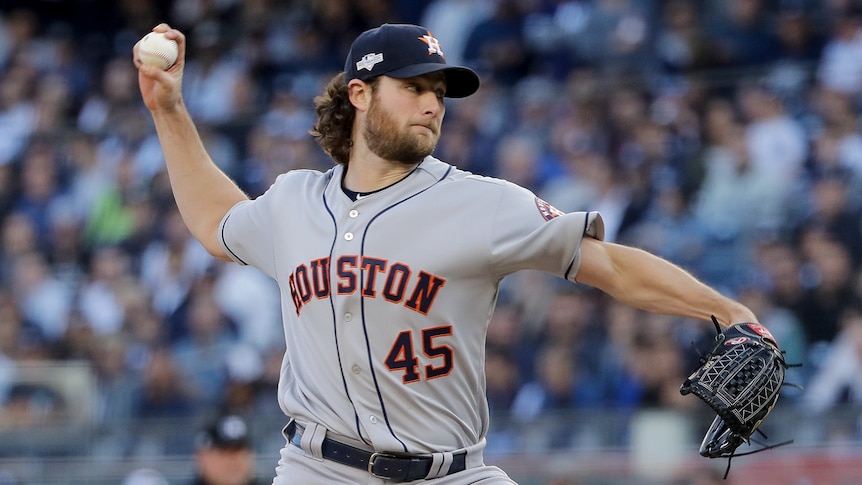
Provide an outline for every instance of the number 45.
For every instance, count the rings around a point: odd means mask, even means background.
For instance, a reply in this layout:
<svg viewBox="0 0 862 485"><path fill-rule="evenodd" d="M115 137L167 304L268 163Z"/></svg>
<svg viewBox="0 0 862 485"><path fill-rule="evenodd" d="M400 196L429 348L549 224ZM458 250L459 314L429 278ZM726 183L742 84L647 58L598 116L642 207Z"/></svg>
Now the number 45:
<svg viewBox="0 0 862 485"><path fill-rule="evenodd" d="M443 359L439 365L428 364L424 366L425 379L429 380L447 375L452 371L453 365L452 355L454 350L448 345L434 345L434 338L452 335L452 326L440 326L421 330L421 347L424 355L429 359ZM398 335L385 361L386 365L390 371L400 371L404 372L402 379L404 385L421 380L419 359L414 350L413 334L412 330L405 330Z"/></svg>

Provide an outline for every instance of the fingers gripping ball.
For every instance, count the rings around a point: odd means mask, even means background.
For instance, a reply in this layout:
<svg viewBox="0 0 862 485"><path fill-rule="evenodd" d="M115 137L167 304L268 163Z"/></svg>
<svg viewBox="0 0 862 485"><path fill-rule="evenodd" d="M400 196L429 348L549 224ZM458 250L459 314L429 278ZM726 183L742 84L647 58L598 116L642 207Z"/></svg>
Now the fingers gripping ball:
<svg viewBox="0 0 862 485"><path fill-rule="evenodd" d="M168 69L176 62L178 55L178 45L176 41L166 37L164 33L156 32L150 32L140 40L138 54L142 63L146 65L152 65L164 69Z"/></svg>
<svg viewBox="0 0 862 485"><path fill-rule="evenodd" d="M785 376L787 365L773 337L764 326L754 323L740 323L732 326L716 336L716 343L701 365L683 384L680 390L682 394L692 393L707 403L717 414L701 445L700 454L706 458L733 457L737 447L747 442L776 404Z"/></svg>

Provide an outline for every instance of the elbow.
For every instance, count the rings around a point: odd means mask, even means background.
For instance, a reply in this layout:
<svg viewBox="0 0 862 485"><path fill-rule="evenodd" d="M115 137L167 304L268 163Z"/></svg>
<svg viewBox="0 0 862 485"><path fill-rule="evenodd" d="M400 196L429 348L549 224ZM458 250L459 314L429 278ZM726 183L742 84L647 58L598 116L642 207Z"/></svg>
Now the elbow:
<svg viewBox="0 0 862 485"><path fill-rule="evenodd" d="M209 254L218 260L228 262L233 261L227 254L220 246L214 247L205 246L205 248Z"/></svg>
<svg viewBox="0 0 862 485"><path fill-rule="evenodd" d="M223 248L220 242L220 235L218 229L207 231L202 234L193 234L197 240L210 255L219 260L226 261L232 261L232 260Z"/></svg>

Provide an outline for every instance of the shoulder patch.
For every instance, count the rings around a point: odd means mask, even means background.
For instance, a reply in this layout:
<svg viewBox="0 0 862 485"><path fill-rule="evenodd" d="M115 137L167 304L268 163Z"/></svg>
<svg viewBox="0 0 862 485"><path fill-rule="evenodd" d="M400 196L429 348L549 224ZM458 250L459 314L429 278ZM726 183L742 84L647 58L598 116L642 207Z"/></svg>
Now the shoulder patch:
<svg viewBox="0 0 862 485"><path fill-rule="evenodd" d="M538 197L535 197L535 202L538 209L543 218L548 221L561 215L566 214L551 205L547 202Z"/></svg>

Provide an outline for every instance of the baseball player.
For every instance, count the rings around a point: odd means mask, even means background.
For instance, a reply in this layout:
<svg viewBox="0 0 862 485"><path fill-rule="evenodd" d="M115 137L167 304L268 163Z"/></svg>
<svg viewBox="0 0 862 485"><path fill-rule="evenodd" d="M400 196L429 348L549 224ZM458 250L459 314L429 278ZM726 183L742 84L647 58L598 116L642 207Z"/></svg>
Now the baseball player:
<svg viewBox="0 0 862 485"><path fill-rule="evenodd" d="M723 325L756 319L749 309L706 286L677 266L640 250L602 241L604 223L597 212L562 213L524 188L502 180L472 175L433 157L445 111L444 97L466 97L479 89L479 76L468 68L445 64L445 46L428 30L416 25L386 24L362 33L353 43L344 66L315 101L318 117L310 132L336 163L329 171L297 170L280 175L266 193L252 201L212 162L182 101L181 88L186 44L184 34L163 24L154 28L179 42L180 59L167 70L142 65L134 49L142 96L154 119L177 204L191 232L213 256L258 268L276 280L280 286L286 347L278 391L280 407L290 418L273 484L383 484L404 482L441 484L514 484L503 471L482 461L489 416L485 395L484 346L486 329L503 276L529 268L599 288L629 305L650 311L703 319L716 315Z"/></svg>

